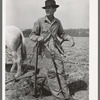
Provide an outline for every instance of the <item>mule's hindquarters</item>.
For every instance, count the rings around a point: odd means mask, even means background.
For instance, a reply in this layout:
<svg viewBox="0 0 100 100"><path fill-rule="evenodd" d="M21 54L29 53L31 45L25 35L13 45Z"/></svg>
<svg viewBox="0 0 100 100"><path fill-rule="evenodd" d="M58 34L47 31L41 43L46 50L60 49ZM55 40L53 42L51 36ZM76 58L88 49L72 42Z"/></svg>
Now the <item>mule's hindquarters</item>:
<svg viewBox="0 0 100 100"><path fill-rule="evenodd" d="M18 69L17 67L17 74L16 72L15 77L18 77L21 73L21 63L22 59L24 61L26 58L26 52L25 39L21 30L18 28L14 26L9 26L8 28L7 26L6 35L6 45L9 49L10 47L11 53L12 51L13 64L11 70L12 72L17 64ZM17 52L19 47L21 47L20 50L21 48L21 53L20 54Z"/></svg>

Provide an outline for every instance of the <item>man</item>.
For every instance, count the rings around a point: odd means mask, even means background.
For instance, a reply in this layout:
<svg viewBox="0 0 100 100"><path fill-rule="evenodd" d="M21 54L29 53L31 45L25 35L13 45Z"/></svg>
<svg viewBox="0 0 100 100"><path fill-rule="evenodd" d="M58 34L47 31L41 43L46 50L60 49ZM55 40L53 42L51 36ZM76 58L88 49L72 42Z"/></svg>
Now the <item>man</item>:
<svg viewBox="0 0 100 100"><path fill-rule="evenodd" d="M46 16L39 19L34 23L34 28L33 26L32 33L30 35L30 39L35 42L39 42L40 46L39 53L40 54L42 55L44 52L44 58L46 58L48 63L49 64L44 66L46 70L46 75L48 80L48 84L52 94L56 99L61 100L70 100L69 90L65 81L64 74L64 66L62 58L61 54L62 56L64 53L62 48L58 39L67 40L65 41L70 41L72 44L73 47L75 43L73 38L72 37L68 35L66 36L62 27L60 20L54 17L55 10L60 6L55 4L57 3L53 0L46 0L45 2L45 6L41 8L45 9L46 15Z"/></svg>

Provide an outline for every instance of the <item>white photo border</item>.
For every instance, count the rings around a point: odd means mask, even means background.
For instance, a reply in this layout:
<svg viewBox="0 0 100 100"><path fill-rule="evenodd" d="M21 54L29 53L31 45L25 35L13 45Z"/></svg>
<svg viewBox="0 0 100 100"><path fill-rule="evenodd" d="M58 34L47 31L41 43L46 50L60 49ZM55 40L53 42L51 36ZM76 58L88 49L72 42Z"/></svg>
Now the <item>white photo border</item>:
<svg viewBox="0 0 100 100"><path fill-rule="evenodd" d="M89 3L89 17L90 15L89 20L90 18L89 23L90 34L89 41L90 39L89 44L89 100L98 100L98 0L90 0ZM2 3L2 21L3 19L2 26L2 31L3 29L2 36L2 99L5 100L5 34L6 18L6 0L3 0Z"/></svg>

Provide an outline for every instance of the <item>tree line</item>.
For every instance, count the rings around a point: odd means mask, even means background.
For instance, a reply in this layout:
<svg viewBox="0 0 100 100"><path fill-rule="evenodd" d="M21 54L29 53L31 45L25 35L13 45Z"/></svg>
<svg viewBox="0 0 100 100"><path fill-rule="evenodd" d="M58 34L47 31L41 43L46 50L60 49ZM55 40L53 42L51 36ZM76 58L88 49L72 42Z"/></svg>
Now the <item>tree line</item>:
<svg viewBox="0 0 100 100"><path fill-rule="evenodd" d="M89 37L89 29L64 29L65 33L71 36L76 37ZM33 29L25 29L23 30L22 30L25 37L28 37L30 34L32 30Z"/></svg>

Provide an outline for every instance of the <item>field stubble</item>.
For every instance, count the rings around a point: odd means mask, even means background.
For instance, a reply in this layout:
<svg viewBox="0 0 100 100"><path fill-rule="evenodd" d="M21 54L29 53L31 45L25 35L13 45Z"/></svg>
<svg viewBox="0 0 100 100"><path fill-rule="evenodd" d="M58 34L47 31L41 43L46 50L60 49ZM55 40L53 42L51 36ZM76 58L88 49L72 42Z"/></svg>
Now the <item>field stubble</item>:
<svg viewBox="0 0 100 100"><path fill-rule="evenodd" d="M75 45L74 47L70 47L70 42L64 42L62 45L64 49L66 56L66 58L64 58L65 71L67 75L68 74L69 75L67 79L67 82L68 84L80 81L82 80L83 81L87 84L87 90L76 91L74 95L72 96L75 98L79 100L89 100L88 96L89 92L88 94L89 89L88 91L89 83L89 37L74 37L75 41ZM30 64L29 61L30 59L28 58L32 56L33 52L32 53L34 45L32 41L28 38L26 38L27 54L27 61L26 59L25 64L29 64L33 66L34 66L34 59ZM10 83L11 84L6 86L7 90L8 90L13 86L14 89L15 82L14 84L12 81L12 84ZM39 67L41 67L41 69L44 65L45 60L41 61L39 61ZM6 72L6 79L9 75L8 74L10 73ZM7 56L7 58L9 58L7 61L11 61L11 59ZM11 95L7 93L7 92L6 90L6 95L8 96ZM23 100L32 100L30 99L20 99ZM74 87L76 86L69 88L71 89L76 88ZM28 90L28 86L27 84L27 88ZM51 98L47 99L49 100ZM27 92L26 95L28 94ZM33 100L35 100L34 98ZM10 88L9 87L10 85Z"/></svg>

